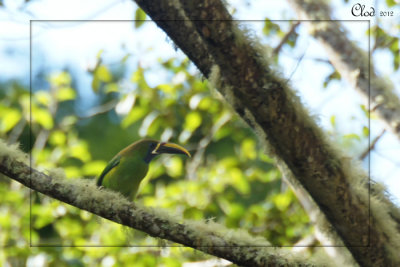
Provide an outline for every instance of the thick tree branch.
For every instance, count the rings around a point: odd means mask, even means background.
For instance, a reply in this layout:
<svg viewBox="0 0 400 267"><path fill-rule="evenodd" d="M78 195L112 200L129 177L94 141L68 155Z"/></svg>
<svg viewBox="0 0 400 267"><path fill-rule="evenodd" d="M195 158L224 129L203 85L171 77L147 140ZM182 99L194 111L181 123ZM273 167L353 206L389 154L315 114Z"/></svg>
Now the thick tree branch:
<svg viewBox="0 0 400 267"><path fill-rule="evenodd" d="M394 93L391 85L384 79L376 75L373 67L369 61L369 54L363 51L347 38L347 33L341 24L337 21L332 21L330 8L325 1L319 0L308 1L302 0L288 0L302 19L313 20L309 24L312 35L323 44L327 51L331 62L341 75L347 79L350 84L366 99L366 103L370 97L371 107L384 122L387 128L400 139L400 101L398 96Z"/></svg>
<svg viewBox="0 0 400 267"><path fill-rule="evenodd" d="M229 260L239 265L254 266L316 266L303 258L291 252L270 247L268 242L262 238L254 238L243 232L235 233L231 230L226 229L222 226L212 222L206 223L202 222L186 221L180 222L176 217L160 210L142 207L129 201L117 193L106 190L100 190L90 181L78 179L62 179L58 177L51 177L31 168L21 161L21 153L7 146L0 139L0 172L34 190L78 208L86 210L107 219L123 225L143 231L152 236L167 239L202 251L209 254Z"/></svg>
<svg viewBox="0 0 400 267"><path fill-rule="evenodd" d="M220 1L216 0L205 1L181 1L187 16L195 26L197 32L183 37L178 33L182 27L192 27L191 23L186 21L175 28L169 28L169 35L179 47L184 47L183 52L190 50L191 59L198 67L203 59L195 54L200 45L203 56L207 50L212 59L208 63L216 65L199 68L217 87L236 111L256 132L261 142L268 146L269 153L276 156L283 171L296 177L313 198L353 255L357 262L364 266L400 266L400 258L396 255L400 248L398 231L392 216L390 201L378 189L370 200L368 193L368 177L345 156L335 150L301 104L299 99L287 85L285 80L272 70L257 41L253 41L240 30ZM160 14L152 13L157 6L165 6L165 0L151 1L138 1L138 4L151 16L159 19L156 23L163 29ZM174 6L173 11L180 10L177 1L172 1ZM164 9L162 14L168 14L170 10ZM213 70L209 74L206 70ZM395 207L395 214L399 213Z"/></svg>

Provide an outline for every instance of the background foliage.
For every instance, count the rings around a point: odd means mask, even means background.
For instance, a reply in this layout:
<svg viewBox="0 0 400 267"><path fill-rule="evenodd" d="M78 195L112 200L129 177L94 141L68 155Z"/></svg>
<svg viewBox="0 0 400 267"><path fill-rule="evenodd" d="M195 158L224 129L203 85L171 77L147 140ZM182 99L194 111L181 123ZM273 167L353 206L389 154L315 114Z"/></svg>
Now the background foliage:
<svg viewBox="0 0 400 267"><path fill-rule="evenodd" d="M0 85L0 137L10 143L19 142L24 151L31 154L33 163L38 169L54 175L60 175L59 167L64 171L67 179L85 178L92 179L99 174L114 154L135 140L146 137L179 143L192 153L191 159L175 156L162 156L152 162L149 174L136 201L148 206L160 207L189 219L202 220L214 220L233 229L244 229L255 235L265 236L275 246L291 246L313 234L313 228L292 191L282 181L280 172L258 144L255 134L231 110L216 91L198 75L188 59L173 55L168 59L160 59L159 64L144 68L139 61L148 55L126 55L113 61L105 59L100 49L94 59L94 67L87 69L94 97L87 99L78 86L74 72L67 68L49 72L44 68L35 78L31 95L26 82L18 80L2 81ZM91 214L29 190L5 177L0 176L0 245L5 246L0 252L0 262L15 266L98 266L126 266L134 261L137 266L181 266L183 262L201 261L212 257L187 248L171 247L177 245L149 237L140 232L125 229L119 225L99 218ZM357 133L345 134L338 133L335 116L331 116L331 136L349 150L359 151L368 133L364 126ZM371 32L381 31L374 48L393 52L393 71L399 70L398 38L387 34L382 28L374 27ZM281 40L287 29L266 18L263 30L263 41L268 43ZM298 34L295 30L283 45L289 50L296 46ZM320 87L327 87L330 82L341 78L334 70ZM151 72L166 78L163 83L151 81ZM134 18L144 20L145 14L138 9ZM137 62L133 71L126 66L128 60ZM136 22L134 26L138 30L144 23Z"/></svg>

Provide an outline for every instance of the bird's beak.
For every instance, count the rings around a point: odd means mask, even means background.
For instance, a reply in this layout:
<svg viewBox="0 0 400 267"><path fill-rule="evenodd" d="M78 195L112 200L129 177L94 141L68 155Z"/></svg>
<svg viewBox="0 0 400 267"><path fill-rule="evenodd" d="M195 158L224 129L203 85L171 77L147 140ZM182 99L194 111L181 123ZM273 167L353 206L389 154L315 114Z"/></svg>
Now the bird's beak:
<svg viewBox="0 0 400 267"><path fill-rule="evenodd" d="M173 143L166 143L162 142L160 143L159 143L152 153L153 154L159 154L163 153L174 154L184 154L188 156L189 157L191 157L191 154L183 147Z"/></svg>

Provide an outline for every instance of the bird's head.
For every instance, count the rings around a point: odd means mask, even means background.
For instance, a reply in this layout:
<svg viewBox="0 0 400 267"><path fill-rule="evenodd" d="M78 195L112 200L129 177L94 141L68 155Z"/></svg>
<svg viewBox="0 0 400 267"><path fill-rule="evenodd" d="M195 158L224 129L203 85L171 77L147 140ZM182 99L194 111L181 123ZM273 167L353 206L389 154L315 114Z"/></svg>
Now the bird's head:
<svg viewBox="0 0 400 267"><path fill-rule="evenodd" d="M135 150L140 151L143 156L144 162L148 163L155 157L160 154L166 153L167 154L183 154L189 156L187 157L191 157L190 153L183 147L173 143L164 142L160 142L155 140L147 139L143 140L141 140L133 144L132 146L135 147Z"/></svg>

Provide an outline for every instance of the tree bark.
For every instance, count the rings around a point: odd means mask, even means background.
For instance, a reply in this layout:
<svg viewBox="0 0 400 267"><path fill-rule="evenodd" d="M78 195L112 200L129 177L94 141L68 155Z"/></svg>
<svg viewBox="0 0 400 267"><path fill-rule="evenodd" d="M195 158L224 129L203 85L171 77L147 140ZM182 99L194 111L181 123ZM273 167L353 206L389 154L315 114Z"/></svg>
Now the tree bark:
<svg viewBox="0 0 400 267"><path fill-rule="evenodd" d="M285 79L281 77L272 69L268 59L263 56L263 51L256 40L252 40L246 33L239 29L238 24L232 18L221 1L217 0L172 2L164 0L150 1L136 0L140 7L164 30L163 17L173 18L174 14L178 14L180 20L185 16L191 21L183 21L177 27L166 29L169 36L190 58L218 89L235 110L255 131L260 141L266 145L268 153L276 157L282 170L295 177L310 194L359 264L363 266L400 266L400 258L397 253L400 249L400 235L397 229L398 210L384 194L382 190L372 190L373 194L370 199L368 176L352 162L333 147L301 104L299 99L287 84ZM208 55L208 66L204 66L204 55ZM184 29L188 34L183 36L180 32ZM182 16L180 4L185 12Z"/></svg>
<svg viewBox="0 0 400 267"><path fill-rule="evenodd" d="M324 46L333 65L338 71L360 94L370 106L370 110L373 110L385 124L387 129L390 130L400 141L400 102L399 98L394 92L391 84L384 79L376 75L370 59L370 54L363 51L347 38L347 33L339 21L332 20L331 15L331 10L325 1L317 0L310 1L300 0L288 0L298 14L301 19L311 20L308 24L312 35Z"/></svg>

